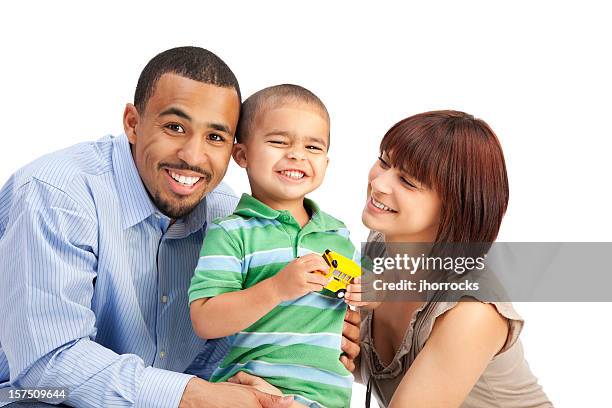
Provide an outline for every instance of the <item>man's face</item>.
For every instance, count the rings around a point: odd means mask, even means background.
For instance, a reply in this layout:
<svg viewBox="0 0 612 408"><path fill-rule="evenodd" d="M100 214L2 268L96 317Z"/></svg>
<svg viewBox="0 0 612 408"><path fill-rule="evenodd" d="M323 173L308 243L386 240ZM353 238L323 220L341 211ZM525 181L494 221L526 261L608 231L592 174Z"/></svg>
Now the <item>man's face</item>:
<svg viewBox="0 0 612 408"><path fill-rule="evenodd" d="M239 165L246 168L253 196L274 209L286 209L322 184L328 161L327 154L329 139L329 124L327 119L318 108L302 103L286 104L280 107L271 108L258 114L245 143L234 146L234 157Z"/></svg>
<svg viewBox="0 0 612 408"><path fill-rule="evenodd" d="M124 114L124 127L132 148L133 156L140 176L151 198L159 210L173 219L180 218L193 210L207 193L214 189L225 175L232 149L233 139L239 113L239 101L236 90L202 83L174 74L168 73L161 76L143 112L139 113L133 105L128 104Z"/></svg>

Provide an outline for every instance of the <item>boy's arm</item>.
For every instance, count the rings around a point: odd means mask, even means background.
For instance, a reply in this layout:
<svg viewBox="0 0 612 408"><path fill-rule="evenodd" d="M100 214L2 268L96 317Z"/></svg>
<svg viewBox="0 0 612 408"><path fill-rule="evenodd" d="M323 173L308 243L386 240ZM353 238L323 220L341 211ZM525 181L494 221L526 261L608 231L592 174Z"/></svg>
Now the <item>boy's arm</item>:
<svg viewBox="0 0 612 408"><path fill-rule="evenodd" d="M241 290L222 289L223 293L215 296L213 291L211 296L198 297L198 293L206 295L207 291L214 288L207 288L192 282L192 288L197 287L202 289L192 291L190 310L191 318L194 330L199 337L208 339L228 336L243 330L250 326L269 312L281 302L293 299L314 291L320 291L329 281L321 274L314 271L328 271L328 266L319 254L308 254L289 263L273 277L264 280L249 288Z"/></svg>
<svg viewBox="0 0 612 408"><path fill-rule="evenodd" d="M193 327L196 334L201 338L210 339L228 336L243 330L250 326L269 312L280 302L273 278L269 278L247 289L226 293L210 298L203 298L195 300L190 304L190 313Z"/></svg>

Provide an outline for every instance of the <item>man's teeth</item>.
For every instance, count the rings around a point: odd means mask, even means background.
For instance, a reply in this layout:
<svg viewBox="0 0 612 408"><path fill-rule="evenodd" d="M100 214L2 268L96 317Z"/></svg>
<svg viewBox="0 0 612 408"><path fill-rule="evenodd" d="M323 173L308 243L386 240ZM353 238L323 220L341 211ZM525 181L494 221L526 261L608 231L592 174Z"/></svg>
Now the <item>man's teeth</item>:
<svg viewBox="0 0 612 408"><path fill-rule="evenodd" d="M376 201L372 198L371 200L373 205L377 208L381 209L382 210L393 212L395 212L395 210L394 210L389 207L388 207L381 203Z"/></svg>
<svg viewBox="0 0 612 408"><path fill-rule="evenodd" d="M187 186L191 186L195 184L198 180L199 181L200 177L189 177L180 175L176 173L170 171L169 173L173 179L182 184Z"/></svg>
<svg viewBox="0 0 612 408"><path fill-rule="evenodd" d="M304 173L300 171L296 171L292 170L289 171L287 170L279 172L282 174L293 179L300 179L304 177Z"/></svg>

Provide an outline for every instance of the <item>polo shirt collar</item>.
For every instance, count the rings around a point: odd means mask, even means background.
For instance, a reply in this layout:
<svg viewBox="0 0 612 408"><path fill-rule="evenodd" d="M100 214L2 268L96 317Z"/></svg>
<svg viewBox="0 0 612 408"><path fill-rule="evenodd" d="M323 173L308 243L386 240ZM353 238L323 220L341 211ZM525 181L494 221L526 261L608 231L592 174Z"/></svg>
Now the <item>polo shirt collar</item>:
<svg viewBox="0 0 612 408"><path fill-rule="evenodd" d="M284 222L289 216L293 223L297 223L288 210L283 210L279 211L271 208L265 204L248 194L244 193L241 198L233 214L248 217L254 217L274 220L278 220ZM336 230L346 226L341 222L321 211L318 205L313 201L304 197L304 207L309 210L311 215L310 220L303 228L315 231L325 231Z"/></svg>

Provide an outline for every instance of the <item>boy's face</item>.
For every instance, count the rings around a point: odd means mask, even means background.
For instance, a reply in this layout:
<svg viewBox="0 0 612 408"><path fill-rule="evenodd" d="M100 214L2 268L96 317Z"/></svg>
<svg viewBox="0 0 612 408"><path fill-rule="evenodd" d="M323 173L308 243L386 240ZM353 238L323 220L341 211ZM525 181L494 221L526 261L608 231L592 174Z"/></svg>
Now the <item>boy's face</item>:
<svg viewBox="0 0 612 408"><path fill-rule="evenodd" d="M324 177L328 161L327 153L329 141L329 123L324 114L315 106L302 103L288 104L266 110L258 114L245 143L234 145L233 157L241 167L246 168L253 196L273 208L280 209L302 200L304 196L321 185Z"/></svg>

